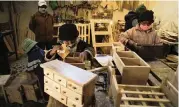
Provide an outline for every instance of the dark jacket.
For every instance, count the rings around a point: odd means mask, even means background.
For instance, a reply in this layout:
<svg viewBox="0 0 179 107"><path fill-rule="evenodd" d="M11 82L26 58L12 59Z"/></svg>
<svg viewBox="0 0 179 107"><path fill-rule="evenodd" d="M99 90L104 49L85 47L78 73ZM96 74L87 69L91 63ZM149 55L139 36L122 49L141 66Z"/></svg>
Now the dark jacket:
<svg viewBox="0 0 179 107"><path fill-rule="evenodd" d="M41 14L40 12L36 12L31 18L29 25L29 27L35 34L35 40L38 42L50 42L53 38L53 22L54 24L53 18L50 14L46 13L47 14Z"/></svg>
<svg viewBox="0 0 179 107"><path fill-rule="evenodd" d="M86 51L88 53L87 58L88 60L92 60L92 59L94 56L94 48L92 46L85 42L81 40L80 39L76 46L76 51L74 52L81 52L79 53ZM45 57L46 61L51 61L49 60L57 59L61 60L62 58L57 54L53 55L55 56L50 56L50 51L52 50L50 50L46 53Z"/></svg>

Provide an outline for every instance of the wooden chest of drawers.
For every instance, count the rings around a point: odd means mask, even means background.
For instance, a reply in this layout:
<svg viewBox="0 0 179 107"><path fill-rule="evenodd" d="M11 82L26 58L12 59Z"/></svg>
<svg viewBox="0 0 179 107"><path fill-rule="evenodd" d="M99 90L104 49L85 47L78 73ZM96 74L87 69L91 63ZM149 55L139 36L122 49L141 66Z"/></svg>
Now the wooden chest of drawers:
<svg viewBox="0 0 179 107"><path fill-rule="evenodd" d="M118 52L114 52L113 55L113 59L115 63L117 68L120 72L122 76L122 84L140 85L145 85L147 82L150 70L150 66L134 52L130 51L122 51Z"/></svg>
<svg viewBox="0 0 179 107"><path fill-rule="evenodd" d="M96 79L97 75L90 72L74 66L64 62L58 60L54 60L46 63L40 65L42 66L40 67L44 68L44 79L45 89L44 91L51 96L65 105L71 107L82 107L88 104L91 100L94 94L95 84Z"/></svg>

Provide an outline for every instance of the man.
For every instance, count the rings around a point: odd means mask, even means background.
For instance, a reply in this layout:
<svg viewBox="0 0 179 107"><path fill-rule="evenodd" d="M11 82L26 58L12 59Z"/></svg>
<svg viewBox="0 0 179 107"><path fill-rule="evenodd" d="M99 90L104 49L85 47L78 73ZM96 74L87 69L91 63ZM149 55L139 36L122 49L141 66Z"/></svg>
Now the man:
<svg viewBox="0 0 179 107"><path fill-rule="evenodd" d="M130 12L126 15L125 16L125 31L137 25L138 23L138 19L141 13L142 13L148 9L145 7L146 6L142 4L138 7L137 7L135 11L128 11Z"/></svg>
<svg viewBox="0 0 179 107"><path fill-rule="evenodd" d="M157 36L157 32L156 31L152 29L152 23L154 22L153 17L153 11L148 10L144 12L139 16L139 24L137 26L130 29L123 33L122 32L119 38L120 42L121 42L128 48L136 52L137 51L139 50L141 45L161 45L162 43L162 42L159 36Z"/></svg>
<svg viewBox="0 0 179 107"><path fill-rule="evenodd" d="M37 45L42 49L44 50L46 48L47 50L52 48L51 42L53 38L52 33L53 35L53 23L54 23L52 15L50 15L47 11L47 5L45 1L39 1L38 4L38 12L35 13L32 17L29 24L29 28L35 33L35 39L38 43Z"/></svg>
<svg viewBox="0 0 179 107"><path fill-rule="evenodd" d="M66 24L62 25L59 29L59 38L61 42L61 44L65 44L70 54L68 55L72 55L76 53L79 53L80 60L83 61L87 59L88 60L92 60L92 59L94 56L94 50L92 46L83 41L78 38L79 34L78 29L77 31L76 25L72 24ZM53 49L49 50L45 56L45 60L47 61L52 60L57 58L61 60L62 60L62 57L59 56L58 51L59 50L62 48L61 45L54 46Z"/></svg>

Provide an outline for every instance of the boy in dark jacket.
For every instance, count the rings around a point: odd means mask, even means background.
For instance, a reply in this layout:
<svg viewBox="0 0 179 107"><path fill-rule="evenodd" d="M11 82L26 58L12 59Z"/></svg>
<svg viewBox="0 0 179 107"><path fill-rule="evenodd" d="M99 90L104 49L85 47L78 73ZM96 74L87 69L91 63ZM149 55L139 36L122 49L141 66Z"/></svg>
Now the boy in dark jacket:
<svg viewBox="0 0 179 107"><path fill-rule="evenodd" d="M61 42L61 44L65 44L67 48L67 49L69 52L69 56L72 55L76 54L74 53L79 53L79 56L81 61L88 60L92 60L92 59L94 56L94 50L92 46L83 41L78 38L79 34L78 29L77 31L76 25L72 24L66 24L62 25L59 29L59 38ZM45 60L48 61L58 58L58 59L62 60L62 57L59 56L58 51L58 49L59 51L61 47L62 49L62 45L58 45L60 46L54 46L53 49L49 50L46 54L45 56Z"/></svg>

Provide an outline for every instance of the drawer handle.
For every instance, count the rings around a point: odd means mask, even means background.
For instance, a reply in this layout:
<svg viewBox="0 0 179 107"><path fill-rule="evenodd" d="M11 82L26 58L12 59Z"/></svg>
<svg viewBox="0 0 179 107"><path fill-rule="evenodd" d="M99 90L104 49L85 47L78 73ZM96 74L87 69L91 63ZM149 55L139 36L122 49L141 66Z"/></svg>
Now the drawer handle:
<svg viewBox="0 0 179 107"><path fill-rule="evenodd" d="M45 83L48 83L48 81L45 81Z"/></svg>
<svg viewBox="0 0 179 107"><path fill-rule="evenodd" d="M48 90L47 88L46 90Z"/></svg>
<svg viewBox="0 0 179 107"><path fill-rule="evenodd" d="M74 99L78 100L80 99L76 98Z"/></svg>
<svg viewBox="0 0 179 107"><path fill-rule="evenodd" d="M64 100L62 97L61 100Z"/></svg>
<svg viewBox="0 0 179 107"><path fill-rule="evenodd" d="M73 104L72 106L75 107L77 106Z"/></svg>
<svg viewBox="0 0 179 107"><path fill-rule="evenodd" d="M49 73L46 74L49 75Z"/></svg>
<svg viewBox="0 0 179 107"><path fill-rule="evenodd" d="M67 85L72 86L72 84L69 84Z"/></svg>
<svg viewBox="0 0 179 107"><path fill-rule="evenodd" d="M64 94L67 92L63 91L63 95Z"/></svg>
<svg viewBox="0 0 179 107"><path fill-rule="evenodd" d="M60 78L58 81L61 82Z"/></svg>
<svg viewBox="0 0 179 107"><path fill-rule="evenodd" d="M73 87L73 89L76 89L76 87Z"/></svg>
<svg viewBox="0 0 179 107"><path fill-rule="evenodd" d="M58 87L55 88L58 89Z"/></svg>

